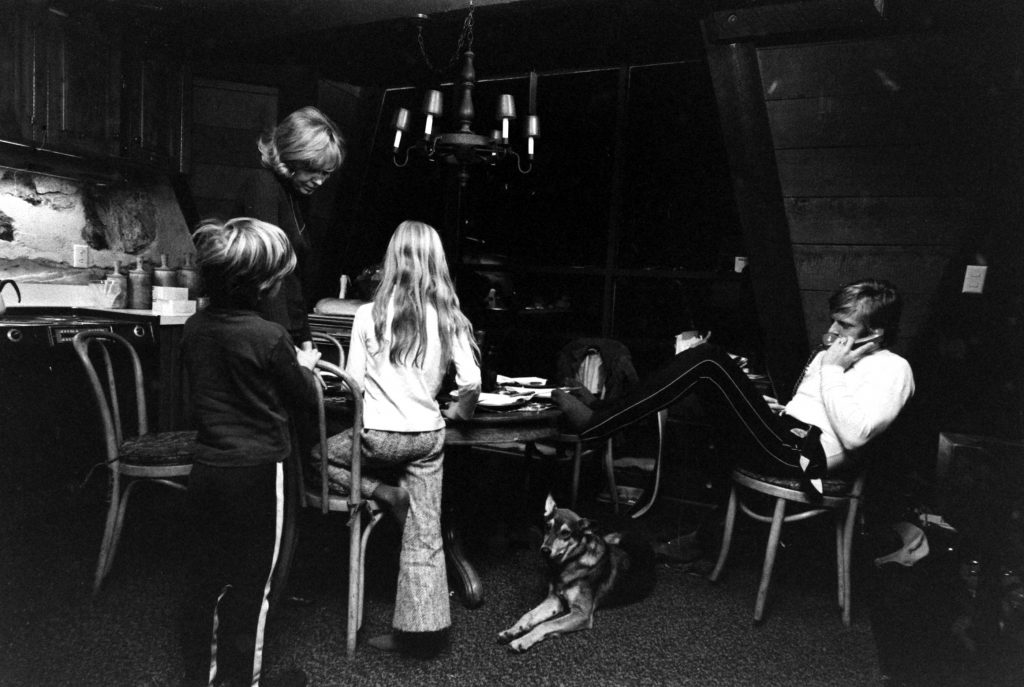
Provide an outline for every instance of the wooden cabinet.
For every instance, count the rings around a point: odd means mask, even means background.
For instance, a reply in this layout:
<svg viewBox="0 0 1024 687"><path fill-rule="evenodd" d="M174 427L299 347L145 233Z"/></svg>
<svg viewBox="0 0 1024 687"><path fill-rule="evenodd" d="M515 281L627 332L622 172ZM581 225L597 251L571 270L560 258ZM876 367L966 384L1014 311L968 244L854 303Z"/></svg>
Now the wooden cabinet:
<svg viewBox="0 0 1024 687"><path fill-rule="evenodd" d="M14 11L13 7L0 4L0 139L16 141L33 141L33 125L37 106L36 95L43 90L35 85L37 33L26 15Z"/></svg>
<svg viewBox="0 0 1024 687"><path fill-rule="evenodd" d="M34 26L41 35L43 46L42 62L36 65L44 74L36 80L36 87L43 87L46 91L36 96L37 101L44 104L41 118L37 112L33 128L33 137L41 146L79 154L117 156L120 147L121 49L119 28L89 15L77 14L73 17L48 13Z"/></svg>
<svg viewBox="0 0 1024 687"><path fill-rule="evenodd" d="M186 172L188 167L187 148L184 144L187 127L186 114L191 91L189 68L184 62L163 51L152 54L143 53L137 46L126 50L123 66L122 119L122 139L119 154L143 164L173 172Z"/></svg>
<svg viewBox="0 0 1024 687"><path fill-rule="evenodd" d="M189 70L176 47L160 40L151 29L118 14L72 6L66 11L45 10L43 6L25 3L0 7L0 138L41 148L93 158L126 158L143 165L173 172L183 171L187 164L187 147L183 145L190 91Z"/></svg>

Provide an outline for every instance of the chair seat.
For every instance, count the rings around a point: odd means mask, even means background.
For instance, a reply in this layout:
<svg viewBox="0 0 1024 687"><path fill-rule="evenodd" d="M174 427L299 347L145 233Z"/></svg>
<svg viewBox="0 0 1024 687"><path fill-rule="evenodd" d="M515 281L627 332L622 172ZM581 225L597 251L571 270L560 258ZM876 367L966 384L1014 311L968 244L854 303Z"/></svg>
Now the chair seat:
<svg viewBox="0 0 1024 687"><path fill-rule="evenodd" d="M121 461L127 462L139 465L151 465L155 466L191 463L196 450L197 433L193 431L171 431L167 432L153 433L124 441L120 447L119 456Z"/></svg>
<svg viewBox="0 0 1024 687"><path fill-rule="evenodd" d="M765 483L782 489L786 489L798 492L804 492L805 488L801 479L767 475L744 467L734 467L733 472L734 476L743 476L750 480ZM848 495L855 483L856 477L846 478L842 476L833 476L823 480L823 494L827 496L841 496ZM744 485L753 488L749 483Z"/></svg>

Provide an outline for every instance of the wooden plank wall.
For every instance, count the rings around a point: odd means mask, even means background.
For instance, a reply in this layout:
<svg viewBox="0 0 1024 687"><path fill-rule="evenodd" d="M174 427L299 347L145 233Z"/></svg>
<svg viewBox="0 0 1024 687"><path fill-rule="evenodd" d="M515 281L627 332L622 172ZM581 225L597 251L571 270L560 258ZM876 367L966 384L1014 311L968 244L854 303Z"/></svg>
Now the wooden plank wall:
<svg viewBox="0 0 1024 687"><path fill-rule="evenodd" d="M227 219L232 211L242 179L247 170L260 167L257 140L262 131L276 124L278 116L278 89L274 87L205 79L193 79L192 167L189 184L199 216Z"/></svg>
<svg viewBox="0 0 1024 687"><path fill-rule="evenodd" d="M965 50L934 34L758 48L758 57L809 341L816 342L828 320L826 297L838 284L867 275L893 280L907 297L899 351L910 351L928 318L944 275L962 272L961 253L984 229L988 213L984 189L992 182L984 162L986 137L977 124L985 119L980 104L986 102L993 66L979 64L978 51Z"/></svg>

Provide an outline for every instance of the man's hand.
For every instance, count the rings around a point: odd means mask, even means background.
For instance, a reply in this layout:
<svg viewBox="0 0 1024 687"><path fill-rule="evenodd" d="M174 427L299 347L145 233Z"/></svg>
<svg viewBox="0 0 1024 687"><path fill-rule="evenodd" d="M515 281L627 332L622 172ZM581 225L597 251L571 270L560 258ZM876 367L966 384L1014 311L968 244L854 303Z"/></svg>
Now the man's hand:
<svg viewBox="0 0 1024 687"><path fill-rule="evenodd" d="M296 354L299 364L312 371L321 357L321 352L316 349L308 349L296 348Z"/></svg>
<svg viewBox="0 0 1024 687"><path fill-rule="evenodd" d="M876 351L880 348L877 342L871 342L853 349L854 337L843 336L836 339L828 348L824 354L822 361L822 365L838 365L845 371L858 361Z"/></svg>

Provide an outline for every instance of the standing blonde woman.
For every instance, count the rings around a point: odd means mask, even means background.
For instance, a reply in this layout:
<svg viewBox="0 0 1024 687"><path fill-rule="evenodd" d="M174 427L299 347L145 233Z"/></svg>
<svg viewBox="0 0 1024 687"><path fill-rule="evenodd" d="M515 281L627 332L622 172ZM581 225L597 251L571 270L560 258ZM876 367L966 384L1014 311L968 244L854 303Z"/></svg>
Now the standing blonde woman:
<svg viewBox="0 0 1024 687"><path fill-rule="evenodd" d="M284 278L277 292L264 294L256 306L263 319L283 325L296 347L306 351L313 350L308 318L309 307L307 290L310 284L312 249L304 217L306 202L343 163L346 152L345 141L334 122L315 107L304 107L289 114L275 127L262 135L257 143L263 168L255 170L244 180L237 201L235 213L275 225L285 233L296 258L296 269ZM282 545L282 554L271 595L273 605L284 598L306 603L301 596L287 594L287 584L296 543L295 523L300 495L299 465L315 439L314 416L297 409L292 415L297 456L286 463L286 519L288 523Z"/></svg>
<svg viewBox="0 0 1024 687"><path fill-rule="evenodd" d="M263 134L258 143L263 169L255 170L245 179L238 197L237 214L254 218L276 225L285 232L297 256L296 271L285 280L278 294L265 296L260 303L260 312L266 319L283 324L299 348L310 349L312 345L307 316L309 308L305 289L309 288L311 247L304 217L306 201L343 163L346 153L345 141L335 123L315 107L308 106L295 111L286 117L273 129Z"/></svg>
<svg viewBox="0 0 1024 687"><path fill-rule="evenodd" d="M445 418L467 419L473 416L480 389L478 354L470 322L461 311L438 233L424 222L405 221L397 227L386 251L382 278L372 303L360 307L355 314L347 370L364 390L364 427L361 438L364 469L360 490L364 496L386 502L404 526L392 633L368 640L372 647L430 658L443 648L451 618L440 522ZM350 429L329 439L330 483L347 489L351 483L348 461L352 437ZM436 399L449 363L454 363L459 399L442 411ZM385 484L374 473L383 469L392 471L401 470L398 487Z"/></svg>

